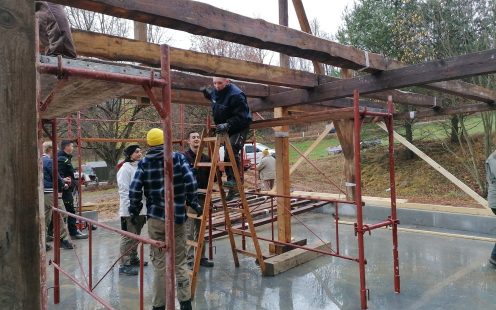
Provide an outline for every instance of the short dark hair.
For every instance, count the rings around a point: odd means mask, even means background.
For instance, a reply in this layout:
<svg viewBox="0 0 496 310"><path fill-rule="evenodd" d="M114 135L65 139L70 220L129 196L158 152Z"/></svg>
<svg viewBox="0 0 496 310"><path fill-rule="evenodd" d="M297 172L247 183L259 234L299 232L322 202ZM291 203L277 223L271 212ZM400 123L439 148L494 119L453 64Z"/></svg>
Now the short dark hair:
<svg viewBox="0 0 496 310"><path fill-rule="evenodd" d="M195 133L199 133L200 132L196 130L192 130L190 131L189 131L187 136L188 138L189 139L191 135L191 134Z"/></svg>
<svg viewBox="0 0 496 310"><path fill-rule="evenodd" d="M72 143L74 143L74 141L72 140L62 140L61 143L61 150L64 150L66 146Z"/></svg>

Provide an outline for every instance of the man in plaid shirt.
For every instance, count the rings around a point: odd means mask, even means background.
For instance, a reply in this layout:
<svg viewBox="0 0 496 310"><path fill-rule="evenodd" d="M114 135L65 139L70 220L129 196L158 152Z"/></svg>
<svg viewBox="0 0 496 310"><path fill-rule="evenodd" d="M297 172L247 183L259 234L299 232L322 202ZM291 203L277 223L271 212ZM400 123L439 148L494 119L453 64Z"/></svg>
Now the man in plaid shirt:
<svg viewBox="0 0 496 310"><path fill-rule="evenodd" d="M142 161L138 163L137 170L130 185L129 194L130 203L129 210L131 217L138 216L142 208L142 195L145 194L148 223L148 232L151 239L165 241L165 206L164 175L163 130L154 127L147 134L147 142L151 147ZM173 170L175 233L175 255L177 294L182 310L192 310L191 302L190 281L188 270L186 252L186 210L185 205L186 201L201 216L203 208L198 204L196 195L197 187L196 180L187 160L182 154L173 152ZM161 248L151 247L150 255L154 270L153 293L152 301L154 310L165 309L164 281L165 273L165 255Z"/></svg>

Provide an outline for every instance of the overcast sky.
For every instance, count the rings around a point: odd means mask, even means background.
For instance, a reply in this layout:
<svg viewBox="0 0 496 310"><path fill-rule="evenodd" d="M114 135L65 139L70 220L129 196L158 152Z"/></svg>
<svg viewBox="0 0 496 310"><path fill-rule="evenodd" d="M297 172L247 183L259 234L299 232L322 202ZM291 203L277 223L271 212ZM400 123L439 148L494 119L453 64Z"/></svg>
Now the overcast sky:
<svg viewBox="0 0 496 310"><path fill-rule="evenodd" d="M303 0L303 4L309 21L317 18L321 27L321 30L331 34L335 34L342 21L342 14L347 6L352 6L354 0ZM278 23L278 0L197 0L238 14L254 18L260 18L273 23ZM183 48L190 48L190 43L189 35L175 31L173 34L173 41L171 45ZM288 0L289 12L289 25L291 28L300 29L296 15L291 0Z"/></svg>

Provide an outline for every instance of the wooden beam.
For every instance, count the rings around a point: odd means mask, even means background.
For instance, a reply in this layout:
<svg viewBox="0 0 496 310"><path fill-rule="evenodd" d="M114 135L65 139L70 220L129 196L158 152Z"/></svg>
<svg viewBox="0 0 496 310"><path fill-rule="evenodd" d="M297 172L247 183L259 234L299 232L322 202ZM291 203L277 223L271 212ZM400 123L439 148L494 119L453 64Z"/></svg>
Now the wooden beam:
<svg viewBox="0 0 496 310"><path fill-rule="evenodd" d="M0 293L1 307L5 309L47 309L46 261L44 223L43 188L40 175L41 171L38 149L37 124L37 74L35 68L35 15L33 1L18 0L16 1L2 1L0 5L0 38L4 38L0 48L0 109L0 123L2 127L0 139L4 148L0 153L0 177L2 181L2 188L0 198L0 278Z"/></svg>
<svg viewBox="0 0 496 310"><path fill-rule="evenodd" d="M482 197L477 193L445 169L426 154L424 153L396 132L394 132L394 138L399 142L411 150L418 156L425 161L459 188L476 201L484 207L489 209L487 200ZM387 131L386 125L382 122L376 123L379 127L386 131Z"/></svg>
<svg viewBox="0 0 496 310"><path fill-rule="evenodd" d="M272 95L262 100L263 104L274 106L288 106L306 103L311 103L325 100L329 100L351 96L354 90L358 89L362 95L384 90L425 84L433 81L454 79L484 74L488 74L496 72L496 49L464 55L444 60L434 61L393 70L329 83L315 87L312 91L300 89ZM493 102L496 97L492 97Z"/></svg>
<svg viewBox="0 0 496 310"><path fill-rule="evenodd" d="M307 72L251 62L225 57L190 51L171 47L170 49L171 67L174 69L208 75L218 75L246 81L299 88L313 87L339 79L334 77L317 75ZM73 36L79 55L115 61L127 61L138 62L155 67L159 66L160 52L160 45L125 38L73 29ZM371 94L365 97L386 101L388 96L392 95L396 103L418 106L432 107L436 105L436 97L397 90Z"/></svg>
<svg viewBox="0 0 496 310"><path fill-rule="evenodd" d="M323 111L308 113L300 114L292 116L286 116L276 117L269 119L253 121L249 128L253 129L257 129L274 127L279 126L288 126L290 125L308 123L322 121L331 121L343 119L348 119L353 118L353 108L344 108L328 111Z"/></svg>
<svg viewBox="0 0 496 310"><path fill-rule="evenodd" d="M194 1L182 0L170 0L165 2L160 0L143 0L131 1L109 0L52 0L52 2L59 3L110 15L188 32L252 46L284 53L288 55L314 60L336 66L355 70L362 69L368 72L375 72L400 68L406 65L398 61L388 59L381 55L365 52L353 47L322 39L300 31L267 22L263 20L250 18L223 10L210 5ZM461 92L449 82L447 85L441 84L433 84L429 86L441 92L449 91L463 97L468 96L480 101L492 100L494 96L489 97L465 88Z"/></svg>
<svg viewBox="0 0 496 310"><path fill-rule="evenodd" d="M300 156L296 162L291 166L289 174L293 174L296 169L305 161L304 157L308 157L310 154L320 143L328 134L334 127L333 123L328 125L326 125L324 130L311 145L307 148L303 154L303 156Z"/></svg>

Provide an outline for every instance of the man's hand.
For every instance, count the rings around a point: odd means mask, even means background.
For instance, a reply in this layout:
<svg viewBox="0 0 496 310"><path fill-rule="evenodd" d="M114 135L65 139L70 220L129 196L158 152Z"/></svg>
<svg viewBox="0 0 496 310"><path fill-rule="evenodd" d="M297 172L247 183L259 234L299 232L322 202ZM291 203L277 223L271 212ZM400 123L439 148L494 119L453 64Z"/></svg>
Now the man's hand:
<svg viewBox="0 0 496 310"><path fill-rule="evenodd" d="M139 205L130 205L128 208L128 210L130 214L131 218L133 216L139 216L142 206L143 205L137 206Z"/></svg>
<svg viewBox="0 0 496 310"><path fill-rule="evenodd" d="M211 100L212 98L213 88L209 86L207 87L201 87L200 90L203 94L204 96L207 100Z"/></svg>
<svg viewBox="0 0 496 310"><path fill-rule="evenodd" d="M139 215L131 215L130 217L130 221L134 226L138 226L139 222Z"/></svg>
<svg viewBox="0 0 496 310"><path fill-rule="evenodd" d="M228 123L223 123L216 125L215 133L218 134L227 133L230 127L230 124Z"/></svg>

